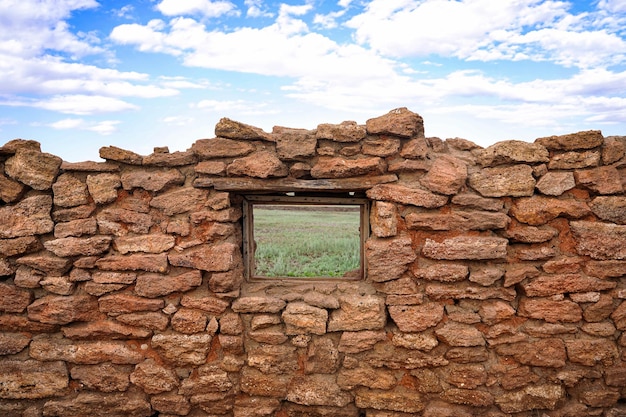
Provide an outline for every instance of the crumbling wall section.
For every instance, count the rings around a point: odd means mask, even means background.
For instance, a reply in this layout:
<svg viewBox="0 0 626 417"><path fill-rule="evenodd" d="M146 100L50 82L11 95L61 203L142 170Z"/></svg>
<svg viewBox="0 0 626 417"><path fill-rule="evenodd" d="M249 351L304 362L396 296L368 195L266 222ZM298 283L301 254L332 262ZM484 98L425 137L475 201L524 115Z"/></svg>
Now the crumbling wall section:
<svg viewBox="0 0 626 417"><path fill-rule="evenodd" d="M272 133L224 118L216 125L216 138L198 140L188 151L171 153L164 147L145 157L116 147L103 147L99 154L106 162L69 163L41 151L37 141L13 140L0 148L0 414L4 416L324 416L367 417L564 416L626 415L626 340L623 335L626 325L626 137L604 138L598 130L541 138L532 143L504 141L484 149L465 139L425 138L422 117L403 108L360 124L321 124L314 130L275 127ZM335 189L362 191L371 202L371 235L366 244L367 276L361 281L249 281L244 277L242 243L242 193L296 188L328 192L329 181Z"/></svg>

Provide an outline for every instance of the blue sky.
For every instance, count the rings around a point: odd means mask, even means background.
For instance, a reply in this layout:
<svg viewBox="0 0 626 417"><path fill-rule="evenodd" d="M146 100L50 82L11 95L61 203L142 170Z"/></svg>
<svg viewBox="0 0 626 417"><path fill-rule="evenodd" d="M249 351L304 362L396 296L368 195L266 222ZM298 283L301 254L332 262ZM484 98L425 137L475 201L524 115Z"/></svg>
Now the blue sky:
<svg viewBox="0 0 626 417"><path fill-rule="evenodd" d="M461 137L486 146L502 140L515 139L531 141L538 137L598 128L606 135L626 135L626 0L568 1L510 0L299 0L295 1L229 0L0 0L0 145L14 138L33 139L42 143L42 149L70 161L98 160L99 147L113 145L149 155L156 146L168 146L171 152L188 149L195 140L214 137L214 125L224 116L271 131L273 125L311 129L320 124L353 120L360 123L403 106L425 117L426 136Z"/></svg>

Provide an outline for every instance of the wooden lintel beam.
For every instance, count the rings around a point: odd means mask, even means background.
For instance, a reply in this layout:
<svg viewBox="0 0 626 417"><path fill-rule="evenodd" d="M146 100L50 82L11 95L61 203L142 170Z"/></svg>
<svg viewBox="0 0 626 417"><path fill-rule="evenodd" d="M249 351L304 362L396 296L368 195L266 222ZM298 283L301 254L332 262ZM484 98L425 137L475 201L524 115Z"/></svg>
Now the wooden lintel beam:
<svg viewBox="0 0 626 417"><path fill-rule="evenodd" d="M198 188L208 188L212 187L220 191L261 191L290 192L313 191L360 191L369 189L376 185L386 183L395 182L399 178L394 174L388 174L376 176L366 176L338 179L317 179L305 180L285 178L273 179L241 178L223 178L201 177L195 179L193 185Z"/></svg>

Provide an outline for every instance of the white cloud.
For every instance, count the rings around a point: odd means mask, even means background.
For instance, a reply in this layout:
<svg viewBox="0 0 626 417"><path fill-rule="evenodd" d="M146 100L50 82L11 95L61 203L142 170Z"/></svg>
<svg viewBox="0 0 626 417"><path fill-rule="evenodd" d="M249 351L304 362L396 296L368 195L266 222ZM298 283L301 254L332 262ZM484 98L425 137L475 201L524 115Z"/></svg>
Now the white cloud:
<svg viewBox="0 0 626 417"><path fill-rule="evenodd" d="M86 115L109 112L115 112L133 110L137 110L138 106L132 104L112 97L80 95L63 95L37 100L31 103L16 103L13 105L30 106L67 114Z"/></svg>
<svg viewBox="0 0 626 417"><path fill-rule="evenodd" d="M108 120L96 122L91 122L80 119L71 118L67 119L63 119L48 125L54 129L61 130L81 130L92 131L102 135L109 135L117 131L116 125L118 125L121 121L112 120Z"/></svg>
<svg viewBox="0 0 626 417"><path fill-rule="evenodd" d="M232 3L228 1L194 0L162 0L156 7L161 13L167 16L198 15L202 15L209 18L218 17L229 13L236 12L236 6Z"/></svg>
<svg viewBox="0 0 626 417"><path fill-rule="evenodd" d="M248 115L271 114L277 113L276 109L270 107L270 103L264 102L245 100L217 100L205 99L193 104L193 107L201 110L213 112L219 114L233 114Z"/></svg>
<svg viewBox="0 0 626 417"><path fill-rule="evenodd" d="M263 4L263 0L245 0L244 5L248 7L246 14L246 16L255 18L258 17L272 17L273 13L269 12Z"/></svg>
<svg viewBox="0 0 626 417"><path fill-rule="evenodd" d="M169 116L162 119L162 120L165 124L175 126L183 126L191 124L196 120L192 117L186 116Z"/></svg>
<svg viewBox="0 0 626 417"><path fill-rule="evenodd" d="M553 61L560 65L586 67L598 65L609 65L626 60L626 56L614 52L626 50L626 43L620 37L595 23L589 14L573 15L568 12L569 4L565 2L528 0L495 2L490 0L425 0L420 2L407 0L374 0L367 5L364 11L347 22L347 26L355 30L355 39L361 44L367 44L384 55L397 57L438 55L463 59L488 61L495 60L518 60Z"/></svg>

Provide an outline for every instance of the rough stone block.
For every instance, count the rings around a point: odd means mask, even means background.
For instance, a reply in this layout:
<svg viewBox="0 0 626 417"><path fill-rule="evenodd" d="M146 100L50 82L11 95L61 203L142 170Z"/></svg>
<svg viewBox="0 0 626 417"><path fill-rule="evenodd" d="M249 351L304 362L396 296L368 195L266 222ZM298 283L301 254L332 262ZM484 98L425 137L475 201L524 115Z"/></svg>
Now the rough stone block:
<svg viewBox="0 0 626 417"><path fill-rule="evenodd" d="M32 360L23 361L2 359L0 365L0 398L7 399L37 399L55 396L63 395L69 384L68 372L65 364L59 361L43 362Z"/></svg>
<svg viewBox="0 0 626 417"><path fill-rule="evenodd" d="M0 223L2 226L0 229L0 238L4 239L9 238L25 237L44 234L51 232L54 228L54 224L50 215L52 204L52 198L47 195L35 195L37 196L28 197L14 205L0 207Z"/></svg>
<svg viewBox="0 0 626 417"><path fill-rule="evenodd" d="M529 196L533 195L536 182L532 175L533 171L529 165L514 165L516 166L504 167L485 168L469 176L469 185L484 197L502 197L507 196L516 197Z"/></svg>
<svg viewBox="0 0 626 417"><path fill-rule="evenodd" d="M329 332L338 331L348 331L371 330L381 329L385 326L387 317L384 299L371 295L363 296L346 296L340 298L340 309L336 310L331 313L327 328Z"/></svg>
<svg viewBox="0 0 626 417"><path fill-rule="evenodd" d="M59 172L59 169L62 163L62 159L56 156L47 153L43 153L33 149L21 148L16 151L14 156L9 158L5 164L5 172L11 178L29 186L36 190L42 191L50 189Z"/></svg>
<svg viewBox="0 0 626 417"><path fill-rule="evenodd" d="M508 240L503 238L495 237L460 236L458 237L446 239L440 243L427 238L422 250L423 255L429 258L443 260L478 260L499 259L506 258L507 252Z"/></svg>

